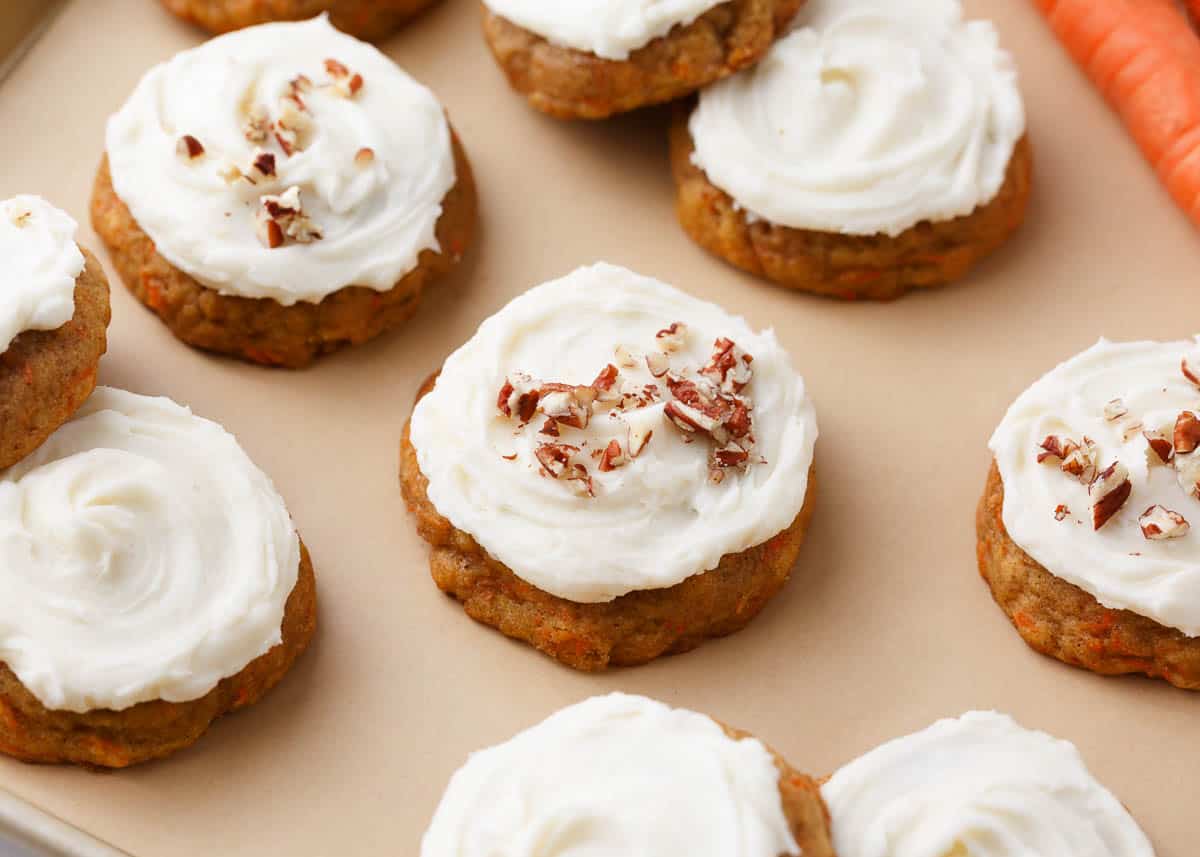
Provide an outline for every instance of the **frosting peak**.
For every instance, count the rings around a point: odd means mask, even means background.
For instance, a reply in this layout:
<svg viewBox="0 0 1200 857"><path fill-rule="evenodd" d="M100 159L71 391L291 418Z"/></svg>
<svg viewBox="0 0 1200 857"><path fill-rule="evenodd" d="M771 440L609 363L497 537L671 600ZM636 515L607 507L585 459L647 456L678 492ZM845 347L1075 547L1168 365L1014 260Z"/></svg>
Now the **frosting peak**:
<svg viewBox="0 0 1200 857"><path fill-rule="evenodd" d="M437 99L375 48L337 31L324 16L306 22L267 24L223 35L151 69L107 127L107 150L115 191L169 262L222 294L274 299L284 305L315 301L352 284L385 292L416 266L420 251L438 248L435 230L443 198L456 181L449 126ZM304 204L295 216L266 216L272 202L296 193ZM277 241L270 239L268 219L280 227Z"/></svg>
<svg viewBox="0 0 1200 857"><path fill-rule="evenodd" d="M996 31L988 21L965 21L959 0L809 0L797 17L797 29L774 45L759 65L705 89L689 122L696 165L752 216L788 227L851 234L898 234L924 220L946 220L965 215L994 198L1003 184L1009 160L1025 127L1025 114L1011 57L999 47Z"/></svg>
<svg viewBox="0 0 1200 857"><path fill-rule="evenodd" d="M71 320L74 314L74 294L76 281L85 266L85 258L75 242L77 224L71 217L37 196L22 195L0 202L0 254L5 264L5 278L0 290L0 353L4 352L20 333L30 330L54 330Z"/></svg>
<svg viewBox="0 0 1200 857"><path fill-rule="evenodd" d="M707 716L641 697L613 694L595 697L562 710L505 743L473 754L450 782L421 845L421 857L610 857L614 855L687 855L691 857L776 857L799 854L784 812L778 788L779 773L768 750L754 738L734 740Z"/></svg>
<svg viewBox="0 0 1200 857"><path fill-rule="evenodd" d="M300 562L299 541L281 497L228 432L171 401L100 387L70 421L56 431L35 453L0 474L0 658L45 707L80 712L101 708L120 710L153 698L179 702L198 698L280 642L285 603L296 581Z"/></svg>

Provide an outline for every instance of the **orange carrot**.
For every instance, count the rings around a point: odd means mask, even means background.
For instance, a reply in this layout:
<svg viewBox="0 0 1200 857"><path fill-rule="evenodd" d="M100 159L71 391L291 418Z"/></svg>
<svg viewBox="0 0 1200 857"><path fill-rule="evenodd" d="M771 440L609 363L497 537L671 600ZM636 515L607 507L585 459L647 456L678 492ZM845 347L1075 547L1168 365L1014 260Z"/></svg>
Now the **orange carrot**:
<svg viewBox="0 0 1200 857"><path fill-rule="evenodd" d="M1119 115L1177 204L1200 226L1200 42L1175 0L1034 0L1061 42ZM1198 7L1200 0L1189 0Z"/></svg>

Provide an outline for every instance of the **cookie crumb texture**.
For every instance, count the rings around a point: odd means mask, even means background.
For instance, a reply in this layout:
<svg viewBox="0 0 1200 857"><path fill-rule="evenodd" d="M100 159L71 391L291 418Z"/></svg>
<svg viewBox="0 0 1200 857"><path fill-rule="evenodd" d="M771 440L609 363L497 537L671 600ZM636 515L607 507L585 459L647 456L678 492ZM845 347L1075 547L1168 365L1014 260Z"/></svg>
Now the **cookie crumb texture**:
<svg viewBox="0 0 1200 857"><path fill-rule="evenodd" d="M0 356L0 470L6 469L30 454L75 413L95 388L98 364L107 347L107 327L111 317L108 282L101 265L87 250L82 250L87 264L76 281L74 293L75 309L72 319L57 329L49 331L27 331L19 335Z"/></svg>
<svg viewBox="0 0 1200 857"><path fill-rule="evenodd" d="M302 368L318 357L346 345L362 344L409 319L417 310L425 287L454 268L474 239L477 215L476 187L467 157L456 135L452 136L457 181L444 198L435 233L442 251L422 250L416 267L386 293L355 285L343 288L317 303L301 302L286 307L273 300L222 295L176 268L161 256L113 188L107 157L100 163L90 208L93 226L110 251L112 261L131 293L158 315L178 339L198 348L234 356L254 363L290 368Z"/></svg>
<svg viewBox="0 0 1200 857"><path fill-rule="evenodd" d="M1193 638L1130 611L1106 608L1086 591L1052 574L1021 549L1009 536L1002 520L1004 486L997 466L993 463L977 513L977 552L980 573L991 588L992 594L1027 644L1039 652L1069 664L1107 675L1138 673L1165 680L1182 689L1200 690L1200 638Z"/></svg>
<svg viewBox="0 0 1200 857"><path fill-rule="evenodd" d="M282 642L196 700L179 703L158 700L141 703L121 711L97 710L81 713L47 709L26 689L4 662L0 662L0 751L28 763L72 763L99 768L121 768L172 754L195 743L218 717L257 702L278 683L308 645L316 629L317 604L314 571L307 549L301 542L301 561L297 581L286 603L282 628Z"/></svg>
<svg viewBox="0 0 1200 857"><path fill-rule="evenodd" d="M1004 182L997 196L968 215L943 222L924 221L894 237L883 235L860 236L790 228L762 220L751 221L733 198L710 182L706 174L692 162L693 142L687 125L689 110L679 110L672 124L669 141L672 167L677 187L677 216L686 233L701 247L739 268L790 288L841 299L893 300L911 290L942 286L963 278L974 265L1005 243L1023 222L1032 186L1033 152L1027 137L1020 138L1009 163Z"/></svg>
<svg viewBox="0 0 1200 857"><path fill-rule="evenodd" d="M598 119L679 98L758 62L802 6L805 0L731 0L711 9L687 26L681 25L630 54L627 60L608 60L586 52L558 46L483 7L484 35L491 50L513 89L526 96L532 107L561 119Z"/></svg>
<svg viewBox="0 0 1200 857"><path fill-rule="evenodd" d="M504 565L491 557L472 537L441 516L426 495L428 481L421 472L406 423L400 448L400 479L408 510L416 516L418 532L431 546L430 570L438 589L460 601L469 617L525 642L567 666L584 671L599 671L611 666L635 666L662 656L690 651L707 639L729 635L744 628L786 584L803 542L813 510L816 485L812 470L803 508L788 528L763 543L736 554L725 555L716 569L693 576L670 588L636 591L604 603L578 603L554 596L524 581ZM420 396L432 389L433 377L424 384Z"/></svg>
<svg viewBox="0 0 1200 857"><path fill-rule="evenodd" d="M342 31L359 38L374 41L385 37L438 0L161 0L164 7L179 17L217 34L269 22L305 20L328 12L332 24Z"/></svg>

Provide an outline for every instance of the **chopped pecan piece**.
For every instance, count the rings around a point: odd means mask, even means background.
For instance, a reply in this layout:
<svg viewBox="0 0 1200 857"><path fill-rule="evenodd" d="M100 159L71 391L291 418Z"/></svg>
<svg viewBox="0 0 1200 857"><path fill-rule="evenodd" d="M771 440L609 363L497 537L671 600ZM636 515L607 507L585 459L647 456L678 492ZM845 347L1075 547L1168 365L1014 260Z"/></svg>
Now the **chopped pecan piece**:
<svg viewBox="0 0 1200 857"><path fill-rule="evenodd" d="M1200 354L1194 354L1190 357L1184 357L1181 361L1181 371L1187 380L1198 387L1200 387Z"/></svg>
<svg viewBox="0 0 1200 857"><path fill-rule="evenodd" d="M203 156L205 152L205 148L196 137L189 134L184 134L179 140L176 147L177 154L186 160L191 161L197 160Z"/></svg>
<svg viewBox="0 0 1200 857"><path fill-rule="evenodd" d="M1128 409L1121 398L1116 398L1106 403L1104 410L1104 416L1107 421L1114 422L1128 414Z"/></svg>
<svg viewBox="0 0 1200 857"><path fill-rule="evenodd" d="M324 63L325 68L332 78L332 86L337 93L347 98L354 98L362 88L364 82L361 74L353 73L342 63L334 59L326 59Z"/></svg>
<svg viewBox="0 0 1200 857"><path fill-rule="evenodd" d="M668 353L678 351L686 344L688 333L688 327L681 322L675 322L656 333L656 340L658 345L663 351Z"/></svg>
<svg viewBox="0 0 1200 857"><path fill-rule="evenodd" d="M1152 464L1169 464L1174 457L1175 453L1173 441L1162 432L1154 432L1144 431L1143 435L1148 445L1148 462Z"/></svg>
<svg viewBox="0 0 1200 857"><path fill-rule="evenodd" d="M1124 505L1132 492L1132 486L1127 468L1121 462L1115 462L1099 474L1089 487L1089 494L1093 502L1092 508L1093 528L1099 531Z"/></svg>
<svg viewBox="0 0 1200 857"><path fill-rule="evenodd" d="M619 442L615 439L610 441L604 450L600 458L599 470L603 472L607 472L624 465L628 460Z"/></svg>
<svg viewBox="0 0 1200 857"><path fill-rule="evenodd" d="M271 121L267 110L260 105L254 105L248 111L243 127L243 132L247 141L256 144L261 144L267 142L271 129Z"/></svg>
<svg viewBox="0 0 1200 857"><path fill-rule="evenodd" d="M536 411L540 394L539 385L526 375L519 373L507 377L498 394L497 407L505 417L517 417L523 424L532 419Z"/></svg>
<svg viewBox="0 0 1200 857"><path fill-rule="evenodd" d="M701 371L701 375L707 378L725 393L735 394L740 392L750 381L752 377L751 365L753 358L727 338L718 338L714 344L714 350L709 363Z"/></svg>
<svg viewBox="0 0 1200 857"><path fill-rule="evenodd" d="M1060 522L1066 519L1070 514L1070 508L1064 504L1059 504L1056 508L1054 514L1055 520Z"/></svg>
<svg viewBox="0 0 1200 857"><path fill-rule="evenodd" d="M1138 520L1143 536L1149 540L1165 540L1183 537L1188 533L1190 526L1187 520L1180 514L1159 505L1154 505L1144 511Z"/></svg>
<svg viewBox="0 0 1200 857"><path fill-rule="evenodd" d="M1189 454L1191 455L1176 456L1174 462L1177 473L1178 482L1185 492L1191 497L1200 500L1200 454Z"/></svg>
<svg viewBox="0 0 1200 857"><path fill-rule="evenodd" d="M259 236L264 245L270 248L278 247L289 239L297 243L310 243L323 238L323 232L304 212L299 186L293 186L280 195L264 195L261 199L261 206L257 214Z"/></svg>
<svg viewBox="0 0 1200 857"><path fill-rule="evenodd" d="M1173 439L1174 450L1178 454L1188 454L1194 452L1200 445L1200 420L1194 412L1184 411L1178 417L1174 428Z"/></svg>

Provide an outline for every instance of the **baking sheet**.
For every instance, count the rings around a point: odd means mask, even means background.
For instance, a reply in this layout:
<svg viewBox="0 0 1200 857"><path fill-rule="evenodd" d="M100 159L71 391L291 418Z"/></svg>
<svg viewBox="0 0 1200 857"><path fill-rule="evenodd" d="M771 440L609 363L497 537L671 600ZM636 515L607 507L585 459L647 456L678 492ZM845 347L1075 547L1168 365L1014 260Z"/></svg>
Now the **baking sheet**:
<svg viewBox="0 0 1200 857"><path fill-rule="evenodd" d="M1094 771L1134 811L1164 857L1195 855L1192 799L1200 793L1200 698L1151 680L1100 678L1033 654L1018 638L975 573L973 513L988 467L987 438L1011 399L1046 369L1105 335L1114 339L1184 337L1200 329L1194 311L1200 239L1162 192L1122 130L1051 38L1030 4L1005 0L968 2L972 12L994 16L1021 69L1038 169L1029 221L1015 242L962 286L885 305L848 305L793 294L753 281L703 254L676 227L661 112L596 124L564 124L536 115L510 94L482 44L474 0L447 0L384 48L443 98L475 165L482 198L482 240L459 274L437 289L415 322L393 335L296 373L260 369L190 351L116 285L103 382L173 398L226 425L278 484L315 558L322 613L316 643L277 690L258 706L219 722L195 748L162 762L108 775L0 761L0 784L134 855L413 854L447 779L472 750L502 740L567 703L618 688L698 709L755 732L808 772L825 774L877 743L971 708L996 708L1077 743ZM790 585L748 630L683 656L599 676L578 675L470 620L428 580L425 550L403 508L395 474L398 436L420 381L488 315L530 286L598 258L630 266L776 328L808 382L819 411L821 492L811 532ZM37 191L73 213L83 223L106 120L149 66L202 39L147 0L74 0L0 91L0 197ZM81 242L99 252L96 237L83 225Z"/></svg>

